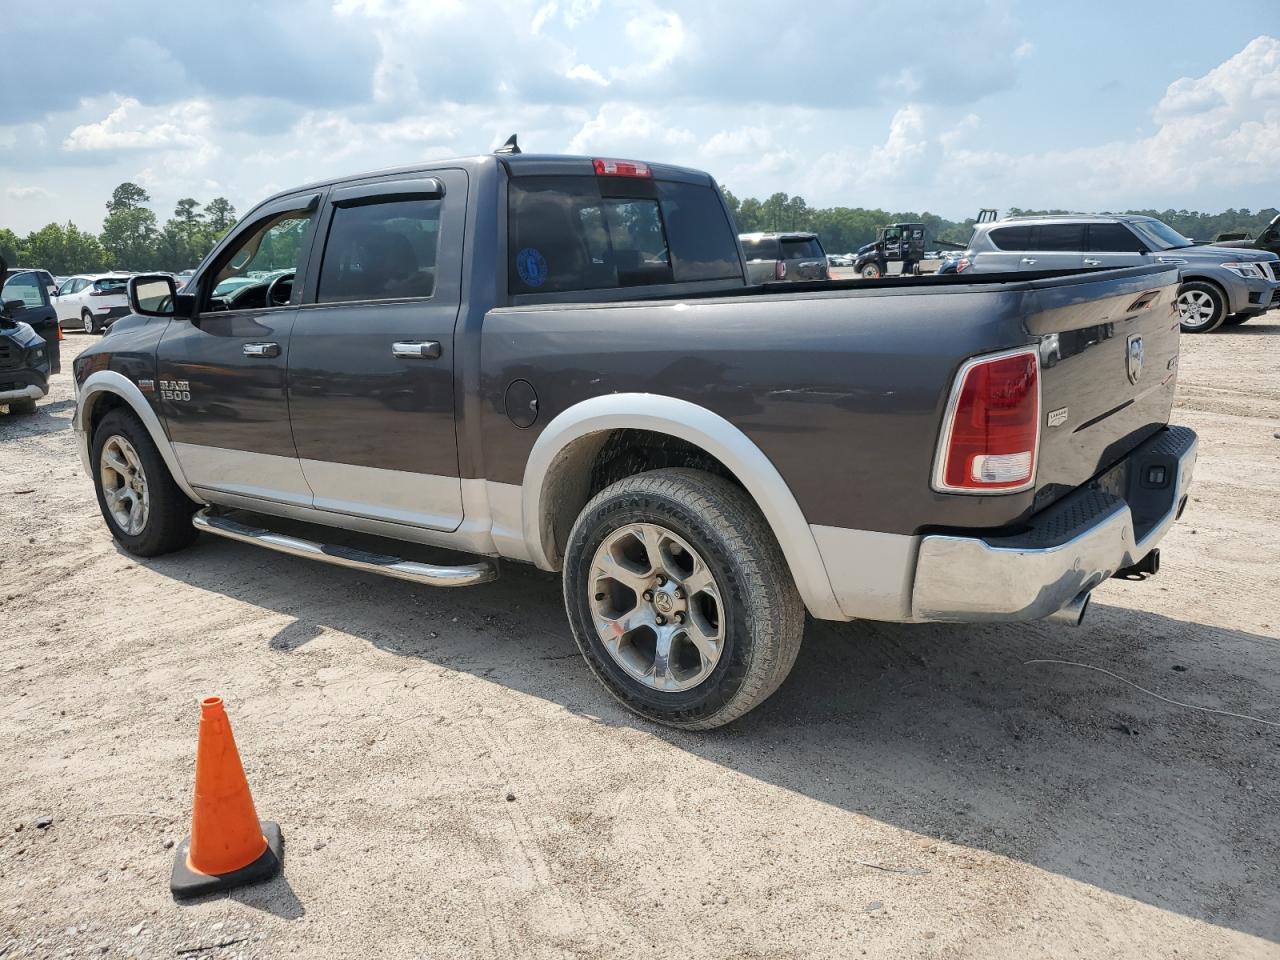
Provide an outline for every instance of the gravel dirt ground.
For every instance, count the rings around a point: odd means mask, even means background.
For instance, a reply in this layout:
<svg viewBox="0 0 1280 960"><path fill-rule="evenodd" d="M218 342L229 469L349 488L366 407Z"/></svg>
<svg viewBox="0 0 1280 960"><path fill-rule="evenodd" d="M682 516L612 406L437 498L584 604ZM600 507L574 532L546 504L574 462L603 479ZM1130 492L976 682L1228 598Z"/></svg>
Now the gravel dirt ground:
<svg viewBox="0 0 1280 960"><path fill-rule="evenodd" d="M451 593L360 575L205 536L181 554L141 563L113 547L74 451L68 375L32 416L0 415L0 957L604 958L609 957L1280 957L1280 728L1172 705L1092 669L1030 660L1069 660L1104 668L1173 700L1280 722L1280 318L1185 340L1177 418L1201 432L1194 500L1164 545L1164 570L1151 581L1102 584L1083 628L810 624L794 675L765 706L723 731L687 735L648 724L621 710L589 676L565 624L556 577L512 566L497 584ZM283 824L285 874L271 883L179 906L167 891L173 851L188 829L199 697L224 695L260 814ZM64 363L89 340L75 335L64 344Z"/></svg>

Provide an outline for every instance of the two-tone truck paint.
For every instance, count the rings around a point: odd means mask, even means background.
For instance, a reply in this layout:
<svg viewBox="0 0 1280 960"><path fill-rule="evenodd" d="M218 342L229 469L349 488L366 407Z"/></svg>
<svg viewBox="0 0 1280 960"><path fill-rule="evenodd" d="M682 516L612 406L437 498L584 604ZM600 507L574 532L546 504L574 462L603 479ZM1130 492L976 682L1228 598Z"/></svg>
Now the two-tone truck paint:
<svg viewBox="0 0 1280 960"><path fill-rule="evenodd" d="M712 178L695 170L625 161L507 154L450 161L309 185L264 201L217 246L180 294L168 276L134 278L131 316L76 360L76 432L109 529L125 548L144 557L186 546L197 529L328 562L431 584L461 585L493 579L500 558L562 572L568 618L584 658L610 692L633 711L689 729L720 726L758 704L783 681L797 653L805 620L969 621L1080 620L1090 589L1119 571L1155 571L1157 543L1184 506L1195 457L1195 434L1168 424L1179 356L1175 267L750 286L730 215ZM351 534L472 553L472 563L434 564L350 547ZM257 271L270 278L215 298L218 282ZM308 539L281 531L284 520L344 531Z"/></svg>

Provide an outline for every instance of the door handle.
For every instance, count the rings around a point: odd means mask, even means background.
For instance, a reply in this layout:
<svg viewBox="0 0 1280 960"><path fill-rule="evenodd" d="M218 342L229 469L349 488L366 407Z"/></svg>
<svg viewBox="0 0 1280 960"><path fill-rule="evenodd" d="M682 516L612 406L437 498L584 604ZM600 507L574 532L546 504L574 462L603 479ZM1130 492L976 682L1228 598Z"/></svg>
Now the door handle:
<svg viewBox="0 0 1280 960"><path fill-rule="evenodd" d="M1083 263L1086 266L1100 266L1102 262L1098 259L1092 258L1084 258Z"/></svg>
<svg viewBox="0 0 1280 960"><path fill-rule="evenodd" d="M1034 258L1027 258L1023 257L1020 262L1027 265L1033 265L1038 261Z"/></svg>
<svg viewBox="0 0 1280 960"><path fill-rule="evenodd" d="M242 346L243 353L246 357L259 358L277 358L280 354L280 347L278 343L270 342L263 343L247 343Z"/></svg>
<svg viewBox="0 0 1280 960"><path fill-rule="evenodd" d="M398 358L433 359L439 358L442 352L440 343L436 341L413 341L409 342L393 342L392 347L393 355Z"/></svg>

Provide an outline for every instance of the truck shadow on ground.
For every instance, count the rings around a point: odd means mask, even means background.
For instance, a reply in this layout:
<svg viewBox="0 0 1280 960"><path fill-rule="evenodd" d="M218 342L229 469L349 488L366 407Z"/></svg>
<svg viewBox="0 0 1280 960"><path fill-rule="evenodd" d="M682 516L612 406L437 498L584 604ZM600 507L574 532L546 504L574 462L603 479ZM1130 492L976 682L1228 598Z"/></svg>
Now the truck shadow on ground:
<svg viewBox="0 0 1280 960"><path fill-rule="evenodd" d="M152 560L147 566L165 576L294 618L267 642L284 656L295 652L326 630L340 630L390 652L472 674L563 706L598 723L641 728L682 750L801 795L932 838L997 854L1169 911L1280 942L1280 807L1278 803L1280 729L1169 705L1090 669L1034 660L1070 660L1102 666L1175 700L1274 719L1280 696L1280 640L1096 603L1085 626L1076 630L1048 625L910 625L810 623L796 668L784 686L763 706L724 730L697 734L668 730L629 714L608 697L581 662L562 611L558 577L511 564L498 582L462 591L436 590L336 569L206 537L179 558Z"/></svg>

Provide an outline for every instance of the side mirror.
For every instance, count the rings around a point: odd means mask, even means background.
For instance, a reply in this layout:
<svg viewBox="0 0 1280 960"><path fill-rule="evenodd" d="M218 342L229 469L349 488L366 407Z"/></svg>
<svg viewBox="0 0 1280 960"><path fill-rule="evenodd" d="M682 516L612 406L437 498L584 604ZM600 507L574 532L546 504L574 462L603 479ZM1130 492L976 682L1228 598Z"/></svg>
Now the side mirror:
<svg viewBox="0 0 1280 960"><path fill-rule="evenodd" d="M7 315L12 316L26 309L26 304L24 300L20 299L15 299L4 302L3 307L3 312Z"/></svg>
<svg viewBox="0 0 1280 960"><path fill-rule="evenodd" d="M165 274L135 276L128 279L127 292L130 309L136 314L148 317L175 318L191 318L196 300L191 296L177 294L174 278Z"/></svg>

